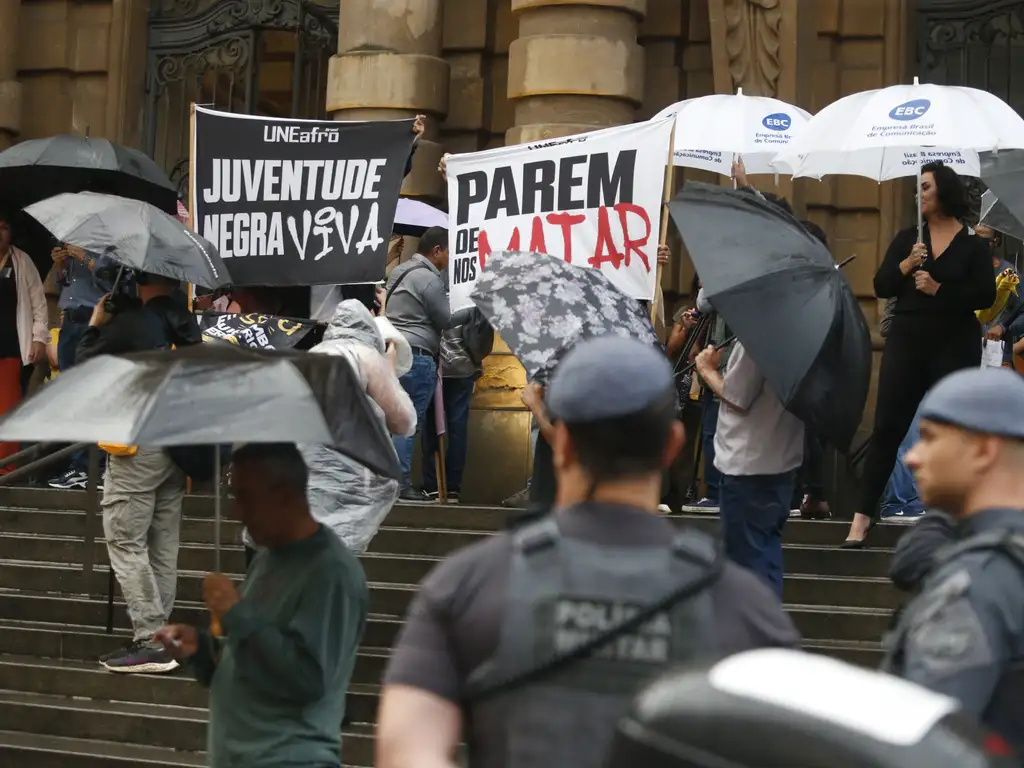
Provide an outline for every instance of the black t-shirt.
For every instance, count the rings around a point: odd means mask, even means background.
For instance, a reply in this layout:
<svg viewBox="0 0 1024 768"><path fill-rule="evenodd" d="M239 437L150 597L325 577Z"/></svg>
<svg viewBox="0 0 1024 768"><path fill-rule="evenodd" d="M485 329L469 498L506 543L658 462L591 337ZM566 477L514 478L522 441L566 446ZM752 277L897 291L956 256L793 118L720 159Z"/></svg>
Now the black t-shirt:
<svg viewBox="0 0 1024 768"><path fill-rule="evenodd" d="M6 265L0 270L0 358L21 358L21 352L17 326L18 300L15 271L12 258L8 258Z"/></svg>

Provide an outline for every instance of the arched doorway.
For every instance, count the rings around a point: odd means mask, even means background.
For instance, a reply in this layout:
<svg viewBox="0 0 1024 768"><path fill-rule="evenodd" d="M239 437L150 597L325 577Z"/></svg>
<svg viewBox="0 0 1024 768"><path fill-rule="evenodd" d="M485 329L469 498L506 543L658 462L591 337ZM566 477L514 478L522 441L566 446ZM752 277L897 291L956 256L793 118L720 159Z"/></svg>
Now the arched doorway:
<svg viewBox="0 0 1024 768"><path fill-rule="evenodd" d="M166 170L183 194L188 182L189 130L190 104L194 102L227 111L283 117L323 118L328 60L337 48L338 0L155 0L150 16L144 138L147 152Z"/></svg>

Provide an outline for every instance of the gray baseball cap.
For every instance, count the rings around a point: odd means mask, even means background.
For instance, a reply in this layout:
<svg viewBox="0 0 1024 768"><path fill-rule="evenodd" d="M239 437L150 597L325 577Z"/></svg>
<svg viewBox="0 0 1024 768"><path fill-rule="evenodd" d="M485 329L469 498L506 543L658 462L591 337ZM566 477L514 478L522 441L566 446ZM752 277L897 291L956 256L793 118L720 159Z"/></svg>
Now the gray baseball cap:
<svg viewBox="0 0 1024 768"><path fill-rule="evenodd" d="M921 405L920 418L952 425L973 432L1024 440L1024 377L1007 368L971 369L954 372L940 380L926 395Z"/></svg>
<svg viewBox="0 0 1024 768"><path fill-rule="evenodd" d="M550 418L568 423L590 423L618 418L642 411L674 391L672 369L664 353L654 346L636 339L616 336L604 336L581 342L568 352L555 370L544 398Z"/></svg>

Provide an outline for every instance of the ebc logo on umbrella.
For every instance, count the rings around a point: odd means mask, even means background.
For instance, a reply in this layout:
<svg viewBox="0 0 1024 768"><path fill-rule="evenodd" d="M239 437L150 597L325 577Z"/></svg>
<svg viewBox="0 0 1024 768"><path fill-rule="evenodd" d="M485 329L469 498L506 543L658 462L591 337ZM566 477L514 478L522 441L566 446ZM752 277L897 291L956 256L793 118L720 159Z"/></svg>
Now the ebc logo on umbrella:
<svg viewBox="0 0 1024 768"><path fill-rule="evenodd" d="M787 131L791 126L791 119L789 115L785 113L772 113L763 118L762 125L766 128L775 131Z"/></svg>
<svg viewBox="0 0 1024 768"><path fill-rule="evenodd" d="M902 121L908 121L917 119L923 116L929 109L931 105L930 101L926 99L917 99L909 101L897 106L890 111L889 116L892 119Z"/></svg>

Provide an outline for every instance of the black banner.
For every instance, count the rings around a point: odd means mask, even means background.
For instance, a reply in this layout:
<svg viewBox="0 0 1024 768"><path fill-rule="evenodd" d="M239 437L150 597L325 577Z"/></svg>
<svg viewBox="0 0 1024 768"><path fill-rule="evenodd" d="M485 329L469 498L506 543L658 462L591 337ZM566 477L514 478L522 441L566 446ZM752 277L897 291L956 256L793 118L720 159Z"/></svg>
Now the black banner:
<svg viewBox="0 0 1024 768"><path fill-rule="evenodd" d="M256 349L292 349L315 327L315 323L295 320L253 313L245 314L235 314L208 312L199 315L199 322L204 341L219 340Z"/></svg>
<svg viewBox="0 0 1024 768"><path fill-rule="evenodd" d="M196 107L192 175L193 225L200 234L216 245L237 285L281 286L376 282L384 278L388 243L405 168L413 143L412 121L344 122L277 119L218 112Z"/></svg>

